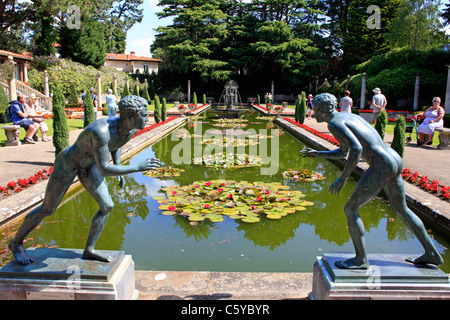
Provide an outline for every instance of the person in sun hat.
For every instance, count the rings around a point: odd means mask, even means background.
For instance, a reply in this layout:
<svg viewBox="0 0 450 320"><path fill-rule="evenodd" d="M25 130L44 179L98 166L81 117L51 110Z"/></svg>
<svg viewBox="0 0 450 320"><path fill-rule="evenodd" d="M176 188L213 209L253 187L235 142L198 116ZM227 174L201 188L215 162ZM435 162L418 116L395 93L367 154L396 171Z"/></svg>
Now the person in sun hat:
<svg viewBox="0 0 450 320"><path fill-rule="evenodd" d="M374 110L373 115L373 120L376 125L376 120L378 116L381 111L386 109L387 101L385 95L381 93L381 89L377 87L373 91L374 95L371 101L371 108Z"/></svg>
<svg viewBox="0 0 450 320"><path fill-rule="evenodd" d="M156 169L159 164L158 159L148 159L136 164L121 165L121 147L127 143L138 131L144 128L148 118L148 101L136 96L127 96L119 102L120 117L108 118L103 118L90 124L82 131L74 144L60 152L55 159L53 170L48 183L43 204L28 214L13 239L8 246L16 260L21 264L26 265L35 260L28 256L23 246L25 238L44 218L53 214L61 202L65 194L77 176L84 187L99 205L99 209L93 218L82 259L110 262L111 258L98 252L94 248L97 241L101 234L114 205L105 180L105 176L119 176L119 184L122 188L124 181L122 175L142 171ZM113 163L109 163L112 156Z"/></svg>

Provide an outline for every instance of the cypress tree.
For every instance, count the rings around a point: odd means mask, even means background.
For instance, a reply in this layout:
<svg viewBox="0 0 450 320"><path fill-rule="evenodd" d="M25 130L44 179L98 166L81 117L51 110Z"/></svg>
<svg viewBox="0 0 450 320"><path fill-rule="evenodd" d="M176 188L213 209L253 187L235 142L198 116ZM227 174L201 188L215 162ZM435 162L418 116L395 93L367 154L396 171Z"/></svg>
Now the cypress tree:
<svg viewBox="0 0 450 320"><path fill-rule="evenodd" d="M78 99L78 95L76 91L75 85L73 84L71 84L70 89L70 91L68 99L68 104L74 105L78 105L79 101Z"/></svg>
<svg viewBox="0 0 450 320"><path fill-rule="evenodd" d="M85 128L91 123L95 121L94 106L93 100L89 92L90 91L86 91L88 92L85 97L84 102L84 128Z"/></svg>
<svg viewBox="0 0 450 320"><path fill-rule="evenodd" d="M139 85L137 82L136 85L134 87L133 95L138 96L140 96L139 91Z"/></svg>
<svg viewBox="0 0 450 320"><path fill-rule="evenodd" d="M144 87L143 93L142 97L147 100L149 106L151 103L151 101L147 88Z"/></svg>
<svg viewBox="0 0 450 320"><path fill-rule="evenodd" d="M161 121L161 107L159 98L156 94L155 96L155 103L154 114L154 118L156 123L160 123Z"/></svg>
<svg viewBox="0 0 450 320"><path fill-rule="evenodd" d="M3 115L6 110L9 106L9 101L3 88L4 87L0 85L0 122L3 122Z"/></svg>
<svg viewBox="0 0 450 320"><path fill-rule="evenodd" d="M203 94L203 105L206 105L207 101L206 100L206 96L207 95Z"/></svg>
<svg viewBox="0 0 450 320"><path fill-rule="evenodd" d="M257 104L260 105L260 96L258 93L257 98Z"/></svg>
<svg viewBox="0 0 450 320"><path fill-rule="evenodd" d="M299 123L303 124L306 116L306 107L307 103L306 102L306 93L304 92L302 92L302 97L300 106L299 111Z"/></svg>
<svg viewBox="0 0 450 320"><path fill-rule="evenodd" d="M167 117L167 111L166 100L164 97L163 100L161 110L161 119L163 122L166 121Z"/></svg>
<svg viewBox="0 0 450 320"><path fill-rule="evenodd" d="M148 89L148 93L151 101L155 100L155 90L153 81L151 81L149 86Z"/></svg>
<svg viewBox="0 0 450 320"><path fill-rule="evenodd" d="M62 93L60 88L55 88L52 99L53 109L53 144L55 148L55 157L64 149L69 146L69 131L67 123L67 119L65 113L65 99Z"/></svg>
<svg viewBox="0 0 450 320"><path fill-rule="evenodd" d="M301 104L301 97L299 94L298 97L295 103L295 110L294 117L296 122L299 122L299 115Z"/></svg>
<svg viewBox="0 0 450 320"><path fill-rule="evenodd" d="M402 158L404 154L405 142L405 136L406 122L404 117L400 116L397 120L394 130L394 136L391 146L392 150L393 148Z"/></svg>
<svg viewBox="0 0 450 320"><path fill-rule="evenodd" d="M123 87L123 91L121 97L122 98L123 98L130 95L130 92L128 87L125 83L124 89Z"/></svg>
<svg viewBox="0 0 450 320"><path fill-rule="evenodd" d="M198 103L197 102L197 96L195 92L193 94L193 103L195 106L196 107Z"/></svg>
<svg viewBox="0 0 450 320"><path fill-rule="evenodd" d="M387 116L387 112L384 110L382 110L377 117L376 122L375 128L376 130L379 134L382 139L383 140L384 140L385 130L388 120Z"/></svg>

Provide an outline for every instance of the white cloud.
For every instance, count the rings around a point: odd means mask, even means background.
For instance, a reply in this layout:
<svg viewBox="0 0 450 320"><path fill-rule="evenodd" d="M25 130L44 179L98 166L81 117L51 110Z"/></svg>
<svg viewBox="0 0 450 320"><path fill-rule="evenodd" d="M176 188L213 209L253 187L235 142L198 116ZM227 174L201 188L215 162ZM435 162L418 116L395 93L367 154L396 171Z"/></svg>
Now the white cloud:
<svg viewBox="0 0 450 320"><path fill-rule="evenodd" d="M142 56L151 57L150 49L150 45L152 44L155 39L154 37L144 37L127 42L127 46L126 51L128 54L131 50L135 52L137 56Z"/></svg>

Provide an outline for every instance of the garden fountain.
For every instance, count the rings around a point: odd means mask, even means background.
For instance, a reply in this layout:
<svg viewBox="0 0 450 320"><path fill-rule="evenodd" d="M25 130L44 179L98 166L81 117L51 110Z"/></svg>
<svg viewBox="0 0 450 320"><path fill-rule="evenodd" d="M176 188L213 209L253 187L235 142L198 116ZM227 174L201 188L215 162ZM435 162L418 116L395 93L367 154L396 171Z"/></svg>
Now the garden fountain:
<svg viewBox="0 0 450 320"><path fill-rule="evenodd" d="M242 104L240 95L238 91L239 86L237 82L233 80L228 80L225 85L217 107L213 110L218 114L219 118L242 118L243 113L247 111L246 109L236 108L236 106L240 106ZM223 108L223 104L225 104L227 108Z"/></svg>

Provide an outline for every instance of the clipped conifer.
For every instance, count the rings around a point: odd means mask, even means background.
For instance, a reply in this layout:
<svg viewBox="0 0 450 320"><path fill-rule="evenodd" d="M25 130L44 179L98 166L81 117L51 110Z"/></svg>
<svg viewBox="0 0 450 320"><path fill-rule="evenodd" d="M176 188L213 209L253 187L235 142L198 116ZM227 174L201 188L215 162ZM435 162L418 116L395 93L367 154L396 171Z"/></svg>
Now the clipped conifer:
<svg viewBox="0 0 450 320"><path fill-rule="evenodd" d="M91 123L95 121L94 105L93 100L90 94L88 92L85 96L84 103L84 128L85 128Z"/></svg>
<svg viewBox="0 0 450 320"><path fill-rule="evenodd" d="M52 99L52 103L53 107L52 111L53 115L53 144L55 148L55 157L64 149L69 146L69 132L65 110L65 99L62 93L60 88L55 88Z"/></svg>
<svg viewBox="0 0 450 320"><path fill-rule="evenodd" d="M140 96L139 91L139 83L136 83L135 87L134 85L133 95L138 96Z"/></svg>
<svg viewBox="0 0 450 320"><path fill-rule="evenodd" d="M123 98L130 95L130 92L128 87L125 83L125 85L122 92L121 98Z"/></svg>
<svg viewBox="0 0 450 320"><path fill-rule="evenodd" d="M166 121L167 117L167 111L166 100L167 99L163 98L161 110L161 119L163 122Z"/></svg>
<svg viewBox="0 0 450 320"><path fill-rule="evenodd" d="M302 95L299 111L299 116L298 114L299 119L298 122L302 124L303 124L306 116L306 110L307 106L306 99L306 93L304 92L303 91L301 97Z"/></svg>
<svg viewBox="0 0 450 320"><path fill-rule="evenodd" d="M382 139L383 140L384 140L385 130L385 128L388 122L387 112L384 110L382 110L379 114L376 119L376 123L375 128L376 130L379 134Z"/></svg>
<svg viewBox="0 0 450 320"><path fill-rule="evenodd" d="M154 114L154 118L156 123L160 123L161 121L161 108L159 96L155 95L155 101Z"/></svg>
<svg viewBox="0 0 450 320"><path fill-rule="evenodd" d="M6 110L9 106L9 101L5 92L3 88L4 87L0 85L0 122L3 122L3 115Z"/></svg>
<svg viewBox="0 0 450 320"><path fill-rule="evenodd" d="M149 106L151 103L151 101L148 90L146 90L148 89L144 87L143 93L142 97L147 100Z"/></svg>
<svg viewBox="0 0 450 320"><path fill-rule="evenodd" d="M404 154L405 142L406 136L405 138L406 123L405 119L403 116L399 116L396 123L394 130L394 134L393 139L391 146L391 148L395 150L402 158Z"/></svg>
<svg viewBox="0 0 450 320"><path fill-rule="evenodd" d="M206 96L204 93L203 95L203 101L202 101L204 106L205 104L206 106L207 100L206 101Z"/></svg>
<svg viewBox="0 0 450 320"><path fill-rule="evenodd" d="M196 107L198 103L197 100L197 96L195 92L193 94L193 103L195 106Z"/></svg>

